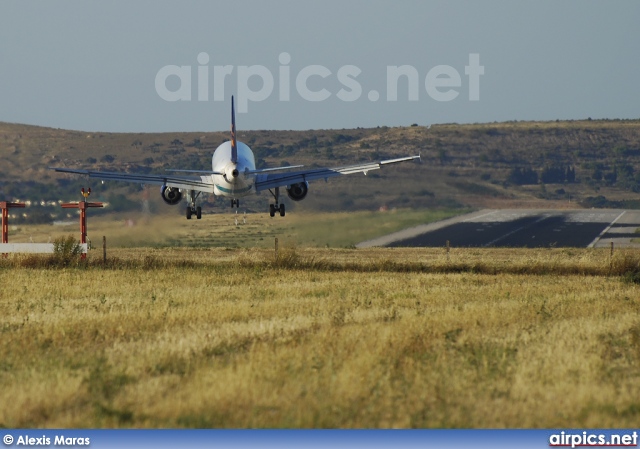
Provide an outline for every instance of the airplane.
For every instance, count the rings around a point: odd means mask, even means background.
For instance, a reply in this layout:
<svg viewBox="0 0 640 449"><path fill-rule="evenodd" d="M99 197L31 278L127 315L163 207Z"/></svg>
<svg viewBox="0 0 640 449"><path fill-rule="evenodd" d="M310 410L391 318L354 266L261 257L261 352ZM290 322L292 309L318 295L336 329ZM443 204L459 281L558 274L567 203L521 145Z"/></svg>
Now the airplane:
<svg viewBox="0 0 640 449"><path fill-rule="evenodd" d="M393 159L334 168L317 168L306 170L288 171L303 165L261 169L256 169L254 154L248 145L236 139L234 100L232 95L231 100L231 139L218 146L212 155L212 170L168 170L168 171L201 175L197 176L119 173L55 167L50 167L57 172L77 174L95 178L161 186L160 193L163 200L170 205L178 205L184 196L188 204L186 208L186 218L190 219L195 215L197 219L201 219L201 207L196 205L198 197L204 192L231 198L231 208L240 206L240 198L268 190L274 199L269 208L270 216L274 217L278 212L281 217L285 217L285 205L280 202L280 188L284 187L289 198L294 201L302 201L308 193L308 182L316 180L356 173L367 173L386 165L415 160L420 160L420 156L410 156Z"/></svg>

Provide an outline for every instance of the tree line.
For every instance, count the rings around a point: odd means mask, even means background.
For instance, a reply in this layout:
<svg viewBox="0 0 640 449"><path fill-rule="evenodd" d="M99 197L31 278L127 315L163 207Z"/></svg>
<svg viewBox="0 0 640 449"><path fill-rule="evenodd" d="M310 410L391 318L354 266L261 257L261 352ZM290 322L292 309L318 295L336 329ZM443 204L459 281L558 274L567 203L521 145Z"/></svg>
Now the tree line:
<svg viewBox="0 0 640 449"><path fill-rule="evenodd" d="M563 183L572 183L576 182L575 168L571 166L560 166L547 166L539 173L531 167L516 167L511 170L507 178L508 183L516 185L533 185L538 184L539 181L546 184Z"/></svg>

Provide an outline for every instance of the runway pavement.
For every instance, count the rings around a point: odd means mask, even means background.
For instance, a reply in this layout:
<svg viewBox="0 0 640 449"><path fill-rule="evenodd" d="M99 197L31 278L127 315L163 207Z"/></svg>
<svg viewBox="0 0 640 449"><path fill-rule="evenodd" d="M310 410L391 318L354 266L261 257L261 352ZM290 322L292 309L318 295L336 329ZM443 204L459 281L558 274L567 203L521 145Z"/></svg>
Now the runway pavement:
<svg viewBox="0 0 640 449"><path fill-rule="evenodd" d="M632 243L632 239L640 238L640 234L635 233L640 226L640 211L632 210L601 209L557 210L538 210L511 209L507 210L484 210L425 225L415 227L379 238L358 244L357 247L387 246L392 247L436 247L445 246L447 239L453 247L594 247L609 246L612 240L616 247L640 247L639 243Z"/></svg>

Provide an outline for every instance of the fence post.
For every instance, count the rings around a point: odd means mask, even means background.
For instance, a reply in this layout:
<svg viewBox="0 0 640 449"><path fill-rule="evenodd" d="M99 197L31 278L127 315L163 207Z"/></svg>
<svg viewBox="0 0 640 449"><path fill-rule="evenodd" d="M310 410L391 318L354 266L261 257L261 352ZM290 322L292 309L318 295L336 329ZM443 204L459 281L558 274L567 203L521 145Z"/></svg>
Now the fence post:
<svg viewBox="0 0 640 449"><path fill-rule="evenodd" d="M277 261L278 257L278 239L276 236L275 241L275 258Z"/></svg>
<svg viewBox="0 0 640 449"><path fill-rule="evenodd" d="M106 236L103 236L103 265L106 265L107 261L107 251Z"/></svg>
<svg viewBox="0 0 640 449"><path fill-rule="evenodd" d="M610 243L610 253L609 268L609 272L611 272L613 264L614 247L614 243L612 240Z"/></svg>
<svg viewBox="0 0 640 449"><path fill-rule="evenodd" d="M451 261L450 260L450 241L448 240L446 240L446 254L447 262Z"/></svg>

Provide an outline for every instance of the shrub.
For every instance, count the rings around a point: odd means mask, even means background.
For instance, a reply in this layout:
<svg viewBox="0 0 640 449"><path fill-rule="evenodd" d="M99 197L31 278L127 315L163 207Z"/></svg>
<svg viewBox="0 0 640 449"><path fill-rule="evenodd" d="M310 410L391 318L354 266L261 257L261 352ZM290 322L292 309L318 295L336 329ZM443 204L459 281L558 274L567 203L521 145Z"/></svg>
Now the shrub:
<svg viewBox="0 0 640 449"><path fill-rule="evenodd" d="M524 168L516 167L511 170L507 179L508 183L516 185L534 185L538 183L538 173L530 167Z"/></svg>
<svg viewBox="0 0 640 449"><path fill-rule="evenodd" d="M70 236L57 238L54 242L54 249L53 260L56 265L67 266L77 263L82 252L82 248L77 240L72 236Z"/></svg>

